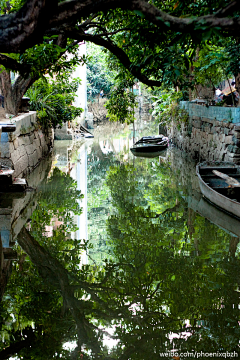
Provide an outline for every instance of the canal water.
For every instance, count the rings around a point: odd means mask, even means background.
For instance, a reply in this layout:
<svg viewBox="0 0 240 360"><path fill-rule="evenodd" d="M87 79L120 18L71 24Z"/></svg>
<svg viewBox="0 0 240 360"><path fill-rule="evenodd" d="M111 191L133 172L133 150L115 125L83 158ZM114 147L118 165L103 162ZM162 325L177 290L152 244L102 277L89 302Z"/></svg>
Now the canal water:
<svg viewBox="0 0 240 360"><path fill-rule="evenodd" d="M163 156L151 159L134 157L129 150L134 140L147 133L143 122L133 138L133 130L129 127L117 124L101 126L94 130L94 139L70 141L56 141L53 154L32 173L28 180L30 188L26 194L0 195L1 260L0 265L0 336L1 340L0 359L121 359L166 359L240 357L239 340L240 336L239 317L240 256L239 249L240 222L206 202L201 196L195 171L195 163L178 150L170 146Z"/></svg>

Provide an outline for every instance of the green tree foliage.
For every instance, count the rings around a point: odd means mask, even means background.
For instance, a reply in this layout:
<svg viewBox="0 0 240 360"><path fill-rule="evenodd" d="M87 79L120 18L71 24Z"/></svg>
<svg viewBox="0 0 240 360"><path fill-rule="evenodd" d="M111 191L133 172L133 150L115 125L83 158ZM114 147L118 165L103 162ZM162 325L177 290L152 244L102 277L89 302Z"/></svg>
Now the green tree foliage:
<svg viewBox="0 0 240 360"><path fill-rule="evenodd" d="M100 48L94 44L88 43L87 46L88 61L87 62L87 73L88 89L87 87L88 100L93 101L99 94L102 89L105 96L109 96L108 95L111 89L114 84L114 79L117 75L115 71L109 70L107 62L107 54Z"/></svg>
<svg viewBox="0 0 240 360"><path fill-rule="evenodd" d="M220 84L220 82L234 75L233 71L229 70L231 69L233 63L237 61L231 57L228 51L228 48L220 46L219 44L215 45L210 42L206 42L202 47L193 63L194 68L193 73L195 85L200 84L204 86L208 86L215 87Z"/></svg>
<svg viewBox="0 0 240 360"><path fill-rule="evenodd" d="M55 80L44 77L35 82L33 86L26 92L30 99L30 109L36 111L37 111L37 117L39 124L45 128L50 127L56 128L56 126L61 126L65 122L70 122L82 113L83 109L76 107L72 104L76 96L76 92L81 80L76 78L69 81L72 72L66 71L61 76L57 76Z"/></svg>
<svg viewBox="0 0 240 360"><path fill-rule="evenodd" d="M108 111L107 116L110 121L119 121L122 123L126 123L131 124L134 120L134 109L136 106L136 97L133 92L130 86L134 84L131 83L133 82L123 81L118 83L116 87L110 93L109 99L105 105Z"/></svg>
<svg viewBox="0 0 240 360"><path fill-rule="evenodd" d="M155 360L159 359L160 353L176 349L180 352L192 351L224 352L239 351L239 292L239 271L240 265L239 252L235 246L238 240L189 209L186 201L192 192L190 186L181 187L179 173L172 170L169 162L160 165L156 159L146 160L138 159L134 165L125 163L115 164L108 171L106 183L109 189L113 210L107 221L109 241L111 245L111 260L105 260L101 264L85 265L80 264L81 254L89 245L73 239L69 233L76 228L70 215L80 214L79 202L81 195L76 189L76 183L67 175L56 169L49 178L46 185L40 186L37 198L38 205L27 228L22 230L18 237L19 251L22 260L14 263L11 280L5 293L1 309L1 338L0 357L4 359L17 354L18 358L41 359L44 352L46 359L117 359L146 360L150 356ZM103 342L105 334L119 342L108 349ZM64 344L74 342L76 349L66 350ZM92 185L102 183L92 176ZM50 224L52 233L47 236L46 229ZM92 162L93 175L96 164ZM103 170L110 164L104 163Z"/></svg>
<svg viewBox="0 0 240 360"><path fill-rule="evenodd" d="M1 310L1 327L0 334L2 341L0 358L4 359L20 351L20 358L42 359L43 353L46 359L51 359L61 355L64 359L68 359L69 350L63 349L63 344L76 339L72 318L67 311L60 295L51 279L46 282L44 266L38 271L23 251L19 247L19 263L15 263L9 291ZM65 265L71 271L79 266L79 260L84 247L71 239L71 232L76 230L76 226L73 221L73 214L77 215L81 214L81 208L79 202L83 196L76 188L76 184L70 176L55 168L50 177L41 187L37 196L38 205L32 216L31 225L31 233L42 246L42 253L48 248L52 255L57 256L63 273ZM49 225L52 229L52 235L47 232ZM54 228L55 222L59 222L58 226ZM39 277L40 273L44 278ZM51 290L51 285L55 290Z"/></svg>
<svg viewBox="0 0 240 360"><path fill-rule="evenodd" d="M38 80L42 83L45 79L44 75L47 74L52 78L57 78L58 83L59 97L58 101L52 99L52 103L56 102L52 107L56 108L61 101L61 96L64 92L63 88L64 86L72 93L68 100L66 97L66 104L69 105L71 96L73 100L73 91L76 91L78 83L75 80L74 84L68 86L68 78L77 65L81 64L86 61L85 57L79 57L78 52L78 47L65 39L60 38L56 35L51 37L45 37L42 44L36 45L32 48L28 49L20 55L9 54L9 58L2 70L0 77L2 80L0 86L5 99L4 103L6 112L16 115L20 106L22 97L31 86ZM9 72L8 61L10 65L12 61L16 62L16 66L15 71L19 71L12 84ZM38 88L43 87L37 84L31 94L35 93L35 103L37 98L43 97L50 94L50 92L45 90L41 95L36 93ZM59 119L60 124L67 120L71 120L73 116L66 116ZM52 122L57 126L57 117L53 120L53 110L50 116L51 118L48 125ZM74 108L71 113L76 117L78 114L74 114ZM60 82L62 82L62 88L60 89ZM46 85L44 89L51 87ZM36 104L38 111L40 106ZM70 57L67 52L71 54Z"/></svg>
<svg viewBox="0 0 240 360"><path fill-rule="evenodd" d="M173 121L177 126L180 130L182 123L187 123L189 118L188 112L186 110L179 107L179 101L184 99L184 93L180 91L178 92L174 89L169 89L167 90L162 87L158 90L150 93L150 98L152 101L152 105L153 109L152 114L156 122L160 125L164 127L169 125Z"/></svg>
<svg viewBox="0 0 240 360"><path fill-rule="evenodd" d="M32 57L37 68L41 65L38 58L34 58L35 50L34 45L41 53L41 48L46 48L46 41L43 36L49 38L56 36L55 41L47 40L48 44L52 46L48 53L60 53L58 46L64 51L67 45L85 41L93 43L104 48L111 53L111 65L117 71L119 76L125 72L130 73L133 79L137 79L151 87L163 85L170 87L180 86L181 90L194 86L195 81L192 75L192 67L196 58L196 50L205 51L206 47L210 45L212 54L207 56L211 65L204 63L204 58L199 63L199 80L203 81L202 77L203 71L208 79L212 73L220 78L221 71L215 72L215 68L220 69L219 53L217 49L220 45L222 50L227 49L229 40L235 47L231 52L237 54L238 37L237 36L239 9L236 2L229 3L225 0L218 1L214 0L210 2L206 1L154 1L154 3L145 1L121 2L104 1L100 3L78 4L76 9L72 3L56 0L50 4L41 2L34 13L28 9L38 0L28 0L19 13L15 11L22 6L22 2L11 2L10 10L6 10L9 23L14 22L22 27L30 16L39 26L39 34L35 39L32 33L37 32L37 27L29 28L15 40L15 48L6 32L7 42L4 36L1 37L0 46L4 52L1 56L0 63L10 69L31 74L33 66ZM41 23L43 20L39 13L49 6L49 19L45 20L44 29ZM226 68L237 69L238 56L230 58ZM14 52L20 55L21 60L6 56ZM19 27L15 26L11 33L13 38L15 33ZM59 61L54 54L51 64Z"/></svg>

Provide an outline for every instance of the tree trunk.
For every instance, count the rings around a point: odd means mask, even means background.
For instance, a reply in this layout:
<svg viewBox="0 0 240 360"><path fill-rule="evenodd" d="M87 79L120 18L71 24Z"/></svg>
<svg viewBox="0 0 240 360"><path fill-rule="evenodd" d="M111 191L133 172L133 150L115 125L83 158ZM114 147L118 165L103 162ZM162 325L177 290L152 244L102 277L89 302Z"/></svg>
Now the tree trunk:
<svg viewBox="0 0 240 360"><path fill-rule="evenodd" d="M236 76L235 74L235 87L239 95L240 95L240 74L239 72ZM240 107L240 96L238 102L237 107Z"/></svg>
<svg viewBox="0 0 240 360"><path fill-rule="evenodd" d="M21 104L22 98L26 92L36 80L38 80L40 76L36 74L33 78L29 75L25 78L20 75L18 76L13 84L11 80L10 72L6 70L0 65L0 87L1 93L4 97L4 103L5 113L16 115L18 114ZM53 42L64 49L67 43L67 38L63 35L59 35L57 39ZM45 68L49 68L53 63L49 60L49 64L45 64ZM65 50L59 54L59 58L64 54L66 50ZM56 0L53 1L56 2Z"/></svg>
<svg viewBox="0 0 240 360"><path fill-rule="evenodd" d="M74 290L71 284L71 274L63 266L59 261L51 256L46 249L43 248L24 227L23 227L18 236L18 243L28 255L46 284L52 286L59 291L62 296L67 308L69 308L76 323L77 327L78 341L77 343L79 348L84 344L90 347L93 353L100 353L100 346L99 344L92 326L84 314L82 300L78 300L74 295ZM80 287L85 283L83 282L80 286ZM91 296L94 296L93 292Z"/></svg>
<svg viewBox="0 0 240 360"><path fill-rule="evenodd" d="M12 98L12 87L11 82L10 73L6 71L2 71L0 74L0 85L1 93L4 98L4 103L5 113L10 113L14 115L16 114L16 107L14 106L15 102Z"/></svg>
<svg viewBox="0 0 240 360"><path fill-rule="evenodd" d="M0 74L0 84L1 94L3 95L4 99L4 105L5 113L9 114L16 115L18 114L21 103L21 100L23 96L26 92L29 87L33 84L36 79L29 77L26 79L19 75L15 81L12 85L11 80L10 72L3 70Z"/></svg>
<svg viewBox="0 0 240 360"><path fill-rule="evenodd" d="M238 243L239 243L239 238L237 238L232 236L230 240L229 247L229 253L231 257L235 257Z"/></svg>

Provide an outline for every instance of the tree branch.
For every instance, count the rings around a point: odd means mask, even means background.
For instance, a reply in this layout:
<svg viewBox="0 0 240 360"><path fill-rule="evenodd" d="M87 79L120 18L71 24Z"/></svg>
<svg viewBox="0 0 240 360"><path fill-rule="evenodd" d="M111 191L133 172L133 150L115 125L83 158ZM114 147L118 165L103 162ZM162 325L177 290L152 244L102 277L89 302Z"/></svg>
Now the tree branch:
<svg viewBox="0 0 240 360"><path fill-rule="evenodd" d="M240 2L237 0L232 1L224 8L218 10L215 14L192 18L182 18L176 17L162 11L153 5L143 0L84 0L80 1L76 0L71 0L63 2L59 4L57 0L28 0L18 12L1 16L0 19L0 51L6 53L14 52L16 53L21 52L30 47L38 43L42 38L45 32L49 32L52 28L72 26L73 23L77 23L80 19L88 17L101 11L104 12L109 10L118 8L123 10L140 11L147 20L157 26L162 32L170 30L179 32L190 33L199 31L199 27L203 26L211 28L218 27L223 31L228 32L228 36L234 34L240 30L240 17L226 17L231 15L240 9Z"/></svg>
<svg viewBox="0 0 240 360"><path fill-rule="evenodd" d="M28 336L26 338L22 338L22 339L14 343L11 343L10 346L6 347L4 350L0 351L0 359L3 360L8 359L12 356L16 355L17 354L23 349L31 346L35 340L36 338L35 334L32 329L33 328L27 327L29 328L24 329ZM19 334L16 335L20 336L19 335Z"/></svg>
<svg viewBox="0 0 240 360"><path fill-rule="evenodd" d="M0 46L1 52L7 53L14 52L21 52L37 43L41 40L50 18L56 10L58 1L56 0L28 0L18 12L6 15L0 16Z"/></svg>
<svg viewBox="0 0 240 360"><path fill-rule="evenodd" d="M233 0L235 1L230 2L227 6L222 9L218 10L214 15L218 17L223 17L234 14L232 13L239 10L240 10L240 2L237 0Z"/></svg>
<svg viewBox="0 0 240 360"><path fill-rule="evenodd" d="M88 16L93 12L105 11L118 8L125 10L140 11L146 19L157 26L162 31L167 31L170 29L174 31L185 32L199 31L199 26L216 27L220 27L222 30L227 31L232 34L240 29L240 18L234 18L222 17L232 15L234 11L239 10L240 6L240 2L236 0L229 3L229 5L224 8L219 10L216 14L197 17L181 18L173 16L160 10L156 7L143 0L100 0L96 2L95 0L84 0L80 3L76 0L72 0L70 1L59 4L57 13L49 23L50 27L57 27L64 24L68 24L82 17Z"/></svg>
<svg viewBox="0 0 240 360"><path fill-rule="evenodd" d="M89 41L96 44L97 45L105 47L107 49L118 58L125 68L129 70L132 74L135 77L143 83L149 86L161 86L161 81L148 79L148 77L141 73L141 70L132 64L127 54L120 48L112 42L109 40L104 39L96 35L86 34L83 32L78 31L74 29L74 30L70 31L70 30L67 31L67 35L71 38L77 39L79 42L82 41Z"/></svg>
<svg viewBox="0 0 240 360"><path fill-rule="evenodd" d="M129 28L124 28L110 32L106 32L108 31L104 32L104 31L101 33L96 35L99 36L107 36L116 34L123 31L130 30Z"/></svg>
<svg viewBox="0 0 240 360"><path fill-rule="evenodd" d="M32 68L28 65L24 64L20 64L18 61L3 54L0 54L0 64L4 66L7 69L9 69L13 71L20 72L24 72L32 70L30 69Z"/></svg>

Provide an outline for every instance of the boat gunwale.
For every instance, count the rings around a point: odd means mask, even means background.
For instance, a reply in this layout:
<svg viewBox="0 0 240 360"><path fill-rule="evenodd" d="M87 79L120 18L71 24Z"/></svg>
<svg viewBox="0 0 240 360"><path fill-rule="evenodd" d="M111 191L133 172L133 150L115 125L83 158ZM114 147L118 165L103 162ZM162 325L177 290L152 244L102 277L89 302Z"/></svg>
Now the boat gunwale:
<svg viewBox="0 0 240 360"><path fill-rule="evenodd" d="M143 145L139 144L135 145L135 143L130 149L131 151L134 150L138 151L139 149L144 151L144 150L151 148L153 151L154 152L161 151L165 150L168 146L168 142L167 142L163 144L149 144ZM150 152L149 150L147 151L144 152ZM139 145L141 146L138 146Z"/></svg>
<svg viewBox="0 0 240 360"><path fill-rule="evenodd" d="M196 171L198 178L202 184L210 190L214 192L217 196L219 196L223 199L227 199L229 202L240 206L240 203L231 199L228 197L223 195L217 191L215 190L211 187L205 182L203 180L200 174L199 170L201 166L201 163L198 163L196 167ZM231 165L235 165L231 168L238 168L238 166L234 164ZM211 165L209 165L209 168L211 168ZM207 198L204 194L203 195ZM219 206L218 203L217 206ZM215 204L214 201L213 203ZM225 210L228 211L230 210ZM213 163L212 165L214 165ZM205 167L207 167L206 165ZM221 206L220 208L222 208ZM217 169L217 166L216 167Z"/></svg>

